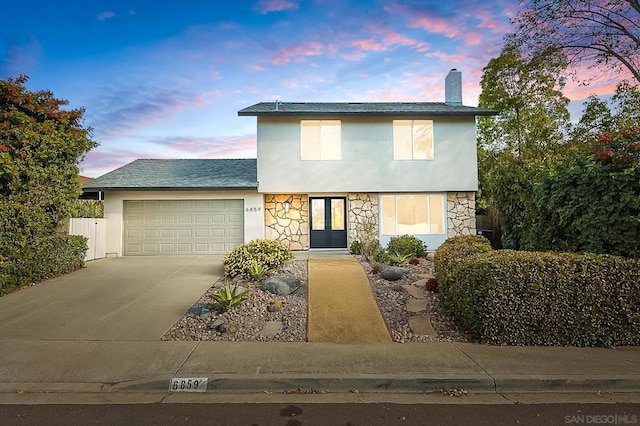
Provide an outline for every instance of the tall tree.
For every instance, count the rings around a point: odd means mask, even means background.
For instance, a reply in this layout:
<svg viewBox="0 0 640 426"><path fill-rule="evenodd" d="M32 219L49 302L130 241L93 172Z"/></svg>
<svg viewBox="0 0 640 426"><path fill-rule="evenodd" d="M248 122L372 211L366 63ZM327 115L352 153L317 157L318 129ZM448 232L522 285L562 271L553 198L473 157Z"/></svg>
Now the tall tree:
<svg viewBox="0 0 640 426"><path fill-rule="evenodd" d="M513 22L516 27L515 33L507 38L508 42L520 47L532 56L543 55L550 49L561 49L566 56L570 65L576 65L600 68L602 72L612 71L618 73L629 71L636 81L640 83L640 0L522 0L527 8L515 16Z"/></svg>
<svg viewBox="0 0 640 426"><path fill-rule="evenodd" d="M91 129L85 128L82 123L83 109L64 110L67 101L58 99L49 91L29 91L25 86L28 77L22 76L15 79L0 80L0 160L2 164L0 171L0 256L7 256L41 238L55 233L61 223L68 218L70 210L81 191L78 175L78 160L96 145L90 138Z"/></svg>
<svg viewBox="0 0 640 426"><path fill-rule="evenodd" d="M481 82L482 91L479 100L479 106L499 110L499 116L478 118L479 166L480 187L479 206L496 206L504 218L503 243L506 247L518 248L522 233L521 225L527 208L535 174L542 164L552 158L564 142L569 126L568 100L561 92L564 81L562 77L566 64L562 51L550 50L545 58L539 57L527 61L513 45L507 45L498 57L491 59L483 71Z"/></svg>

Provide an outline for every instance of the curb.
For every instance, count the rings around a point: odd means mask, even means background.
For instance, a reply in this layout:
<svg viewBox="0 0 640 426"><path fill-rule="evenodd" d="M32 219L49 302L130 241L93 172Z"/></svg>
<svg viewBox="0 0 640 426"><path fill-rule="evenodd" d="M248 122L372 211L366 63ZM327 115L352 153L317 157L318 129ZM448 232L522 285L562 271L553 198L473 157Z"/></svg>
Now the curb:
<svg viewBox="0 0 640 426"><path fill-rule="evenodd" d="M640 392L640 379L617 377L582 377L502 376L495 379L487 375L479 375L475 377L462 377L449 375L426 377L353 376L345 377L329 376L321 377L301 376L283 377L279 375L264 375L260 377L237 375L218 375L208 378L206 393L322 393L429 393L444 390L459 389L477 393L542 392L550 393L575 392ZM0 385L0 393L116 393L148 392L153 393L187 393L170 391L169 386L172 376L159 376L141 380L117 383L5 383Z"/></svg>

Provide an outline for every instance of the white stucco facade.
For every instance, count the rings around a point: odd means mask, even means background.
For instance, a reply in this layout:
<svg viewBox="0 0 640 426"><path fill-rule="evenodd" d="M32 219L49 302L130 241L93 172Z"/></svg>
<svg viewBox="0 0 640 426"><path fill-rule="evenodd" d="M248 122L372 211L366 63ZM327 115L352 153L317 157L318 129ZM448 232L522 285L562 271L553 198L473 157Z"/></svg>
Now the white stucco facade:
<svg viewBox="0 0 640 426"><path fill-rule="evenodd" d="M306 117L298 116L271 117L259 115L257 128L258 146L258 191L264 193L333 193L356 192L431 192L476 191L478 184L475 117L471 116L439 117L415 117L433 120L434 160L393 160L393 117L355 117L347 116L341 118L341 160L302 161L300 143L301 138L300 121ZM401 117L408 120L413 117Z"/></svg>

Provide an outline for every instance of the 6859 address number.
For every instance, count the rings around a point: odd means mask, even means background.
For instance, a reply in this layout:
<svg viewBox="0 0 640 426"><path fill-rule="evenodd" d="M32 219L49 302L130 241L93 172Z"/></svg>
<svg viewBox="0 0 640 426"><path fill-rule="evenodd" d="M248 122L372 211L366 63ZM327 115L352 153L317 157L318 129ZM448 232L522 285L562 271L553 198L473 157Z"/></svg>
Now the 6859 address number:
<svg viewBox="0 0 640 426"><path fill-rule="evenodd" d="M172 378L170 382L169 391L174 392L205 392L207 388L208 378Z"/></svg>

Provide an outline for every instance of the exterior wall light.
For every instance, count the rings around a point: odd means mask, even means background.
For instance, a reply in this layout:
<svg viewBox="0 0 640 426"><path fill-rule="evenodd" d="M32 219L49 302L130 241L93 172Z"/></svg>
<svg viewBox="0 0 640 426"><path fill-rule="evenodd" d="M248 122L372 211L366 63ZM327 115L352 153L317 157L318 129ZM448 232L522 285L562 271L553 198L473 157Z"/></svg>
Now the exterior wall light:
<svg viewBox="0 0 640 426"><path fill-rule="evenodd" d="M288 213L290 209L291 203L289 201L285 201L284 204L284 209L285 213Z"/></svg>

